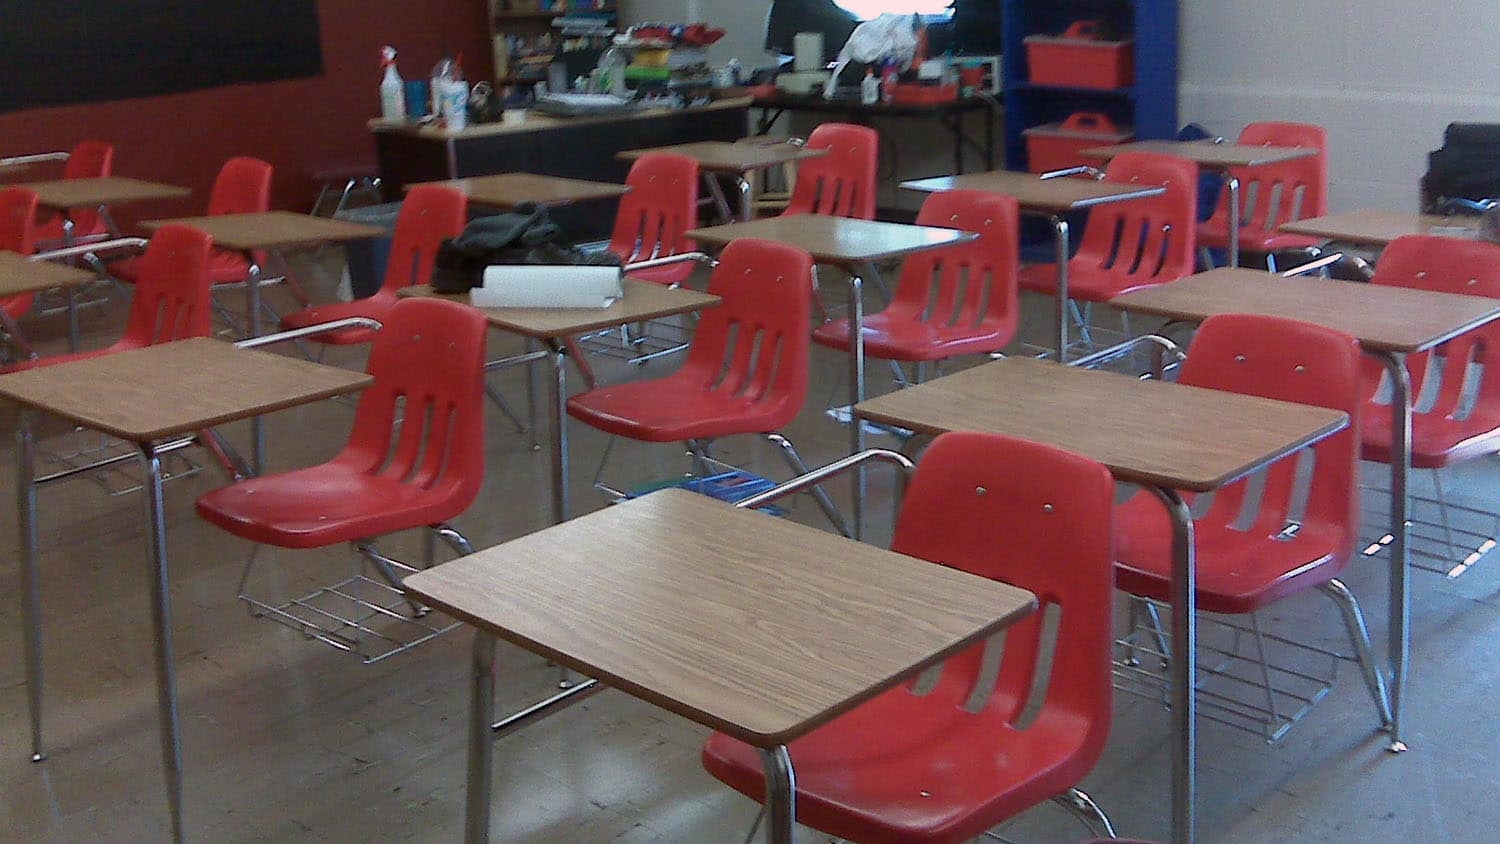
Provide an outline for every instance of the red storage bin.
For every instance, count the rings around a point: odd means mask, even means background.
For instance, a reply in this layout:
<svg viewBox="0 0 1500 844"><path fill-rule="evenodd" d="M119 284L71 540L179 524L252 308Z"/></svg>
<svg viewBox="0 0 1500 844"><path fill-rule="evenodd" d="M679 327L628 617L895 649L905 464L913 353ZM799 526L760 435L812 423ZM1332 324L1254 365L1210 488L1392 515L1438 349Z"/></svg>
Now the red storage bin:
<svg viewBox="0 0 1500 844"><path fill-rule="evenodd" d="M1133 83L1134 67L1133 40L1107 41L1101 39L1098 20L1076 21L1059 37L1033 35L1022 39L1027 52L1030 81L1035 84L1098 89L1125 88Z"/></svg>
<svg viewBox="0 0 1500 844"><path fill-rule="evenodd" d="M1083 165L1101 166L1100 160L1086 158L1080 154L1083 149L1126 142L1134 139L1132 127L1117 127L1107 115L1094 112L1076 112L1063 121L1036 126L1023 131L1026 142L1030 172L1040 173Z"/></svg>

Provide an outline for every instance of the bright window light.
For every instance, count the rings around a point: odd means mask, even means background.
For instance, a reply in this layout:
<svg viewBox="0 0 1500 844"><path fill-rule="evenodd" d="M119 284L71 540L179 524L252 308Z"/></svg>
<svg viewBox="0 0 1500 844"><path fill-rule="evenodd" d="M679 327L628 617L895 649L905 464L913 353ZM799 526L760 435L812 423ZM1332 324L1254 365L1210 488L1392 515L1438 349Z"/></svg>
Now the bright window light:
<svg viewBox="0 0 1500 844"><path fill-rule="evenodd" d="M863 20L867 20L884 13L909 14L915 13L927 17L932 16L946 18L951 16L951 0L833 0L836 4Z"/></svg>

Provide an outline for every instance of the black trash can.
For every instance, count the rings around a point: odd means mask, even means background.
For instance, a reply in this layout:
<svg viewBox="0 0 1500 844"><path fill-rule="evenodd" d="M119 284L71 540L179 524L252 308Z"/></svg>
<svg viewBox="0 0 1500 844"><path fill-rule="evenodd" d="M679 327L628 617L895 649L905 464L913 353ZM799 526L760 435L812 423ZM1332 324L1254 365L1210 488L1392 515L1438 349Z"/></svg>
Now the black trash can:
<svg viewBox="0 0 1500 844"><path fill-rule="evenodd" d="M393 237L389 236L363 239L346 242L345 247L352 294L356 298L368 297L378 291L384 279ZM402 203L396 202L346 209L335 214L336 219L380 227L393 234Z"/></svg>

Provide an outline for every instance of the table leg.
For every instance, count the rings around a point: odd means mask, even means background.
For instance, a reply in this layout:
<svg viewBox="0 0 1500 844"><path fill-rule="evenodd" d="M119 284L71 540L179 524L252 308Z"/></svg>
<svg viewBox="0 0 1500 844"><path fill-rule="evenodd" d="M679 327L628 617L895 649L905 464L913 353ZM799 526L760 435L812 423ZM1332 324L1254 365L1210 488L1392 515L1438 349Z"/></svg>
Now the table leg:
<svg viewBox="0 0 1500 844"><path fill-rule="evenodd" d="M489 841L490 804L492 785L493 755L493 741L490 734L494 705L494 687L493 666L497 642L492 634L476 628L471 661L471 697L467 767L465 838L466 844L484 844Z"/></svg>
<svg viewBox="0 0 1500 844"><path fill-rule="evenodd" d="M1241 209L1240 200L1241 184L1239 179L1231 172L1225 170L1225 176L1229 197L1228 222L1228 267L1239 267L1239 238L1241 223Z"/></svg>
<svg viewBox="0 0 1500 844"><path fill-rule="evenodd" d="M717 174L706 172L701 175L708 189L716 210L724 221L731 223L734 219L734 215L730 208Z"/></svg>
<svg viewBox="0 0 1500 844"><path fill-rule="evenodd" d="M1171 603L1172 616L1171 699L1173 730L1177 740L1172 757L1172 841L1176 844L1191 844L1195 838L1196 674L1196 579L1194 529L1191 511L1179 494L1171 489L1151 487L1150 491L1158 497L1166 507L1173 523L1173 561Z"/></svg>
<svg viewBox="0 0 1500 844"><path fill-rule="evenodd" d="M247 325L249 336L252 338L261 336L260 307L261 303L260 280L262 269L251 253L245 253L250 265L246 283ZM251 419L252 438L251 449L251 463L253 471L257 476L263 474L265 446L264 424L261 416L257 415Z"/></svg>
<svg viewBox="0 0 1500 844"><path fill-rule="evenodd" d="M771 844L792 844L795 824L795 778L789 752L783 744L770 748L759 748L766 780L766 803L767 818L766 839Z"/></svg>
<svg viewBox="0 0 1500 844"><path fill-rule="evenodd" d="M80 329L77 310L77 298L75 286L69 286L64 291L68 321L68 347L70 352L78 352L80 343ZM62 214L63 247L67 248L76 245L74 236L75 224L69 213L65 210ZM69 259L69 263L74 263L76 259Z"/></svg>
<svg viewBox="0 0 1500 844"><path fill-rule="evenodd" d="M45 757L42 738L42 711L43 697L42 644L40 624L40 591L38 559L39 554L36 505L34 415L30 410L21 409L16 435L17 463L17 487L21 550L21 565L20 569L24 660L32 744L31 762L41 762Z"/></svg>
<svg viewBox="0 0 1500 844"><path fill-rule="evenodd" d="M1051 217L1055 238L1055 260L1057 268L1056 313L1056 325L1057 359L1059 363L1067 363L1069 329L1068 325L1069 257L1070 225L1065 218L1059 215Z"/></svg>
<svg viewBox="0 0 1500 844"><path fill-rule="evenodd" d="M851 454L858 454L864 450L863 426L862 421L854 415L854 408L865 399L865 352L863 338L863 314L862 279L858 273L850 272L848 284L848 302L850 333L849 360L849 396L850 400ZM866 481L863 464L851 471L852 497L851 507L853 538L860 541L863 536L863 508Z"/></svg>
<svg viewBox="0 0 1500 844"><path fill-rule="evenodd" d="M539 439L538 412L538 397L541 391L539 366L534 363L528 363L526 369L526 377L528 422L531 433L531 451L539 451L541 447ZM538 341L528 338L525 344L525 354L539 353L545 357L548 353L539 348Z"/></svg>
<svg viewBox="0 0 1500 844"><path fill-rule="evenodd" d="M747 222L754 218L752 188L746 174L742 173L736 176L736 185L739 192L739 220Z"/></svg>
<svg viewBox="0 0 1500 844"><path fill-rule="evenodd" d="M555 524L560 524L571 517L569 482L566 401L567 397L566 382L567 353L565 345L559 340L549 340L554 372L549 388L550 393L549 414L552 431L553 515Z"/></svg>
<svg viewBox="0 0 1500 844"><path fill-rule="evenodd" d="M1409 501L1407 488L1411 455L1411 382L1403 354L1387 352L1377 355L1391 379L1392 446L1390 455L1391 485L1391 513L1390 530L1392 537L1390 552L1389 651L1391 726L1388 748L1391 752L1404 752L1408 748L1401 737L1401 707L1409 657L1410 577L1408 542L1408 517Z"/></svg>
<svg viewBox="0 0 1500 844"><path fill-rule="evenodd" d="M168 573L161 456L150 444L140 447L145 469L145 501L149 526L148 539L150 548L152 585L151 595L153 624L155 629L155 649L159 723L162 759L174 842L183 841L182 816L182 768L171 622L171 612Z"/></svg>

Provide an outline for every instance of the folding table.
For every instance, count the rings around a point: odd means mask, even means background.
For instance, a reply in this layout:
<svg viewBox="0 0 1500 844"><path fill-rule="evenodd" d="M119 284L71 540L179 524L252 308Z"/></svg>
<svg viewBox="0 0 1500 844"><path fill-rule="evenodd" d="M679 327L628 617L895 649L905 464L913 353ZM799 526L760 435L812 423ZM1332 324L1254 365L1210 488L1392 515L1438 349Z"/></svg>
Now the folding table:
<svg viewBox="0 0 1500 844"><path fill-rule="evenodd" d="M684 155L696 160L717 208L726 220L745 222L754 218L749 174L797 161L826 156L830 151L826 149L811 149L785 142L773 142L762 138L762 143L707 141L621 151L616 157L628 161L635 161L647 153L668 152ZM732 213L716 174L730 175L735 178L739 196L738 215Z"/></svg>
<svg viewBox="0 0 1500 844"><path fill-rule="evenodd" d="M870 278L888 302L890 298L874 262L977 239L978 234L945 228L809 214L799 214L689 230L685 235L703 245L723 247L738 237L754 237L793 245L810 253L815 262L835 265L848 272L848 301L851 343L849 349L849 403L851 407L865 399L862 278ZM855 538L862 536L862 511L864 492L864 469L859 467L851 473L854 488L852 505ZM864 449L862 425L851 424L851 455Z"/></svg>
<svg viewBox="0 0 1500 844"><path fill-rule="evenodd" d="M403 187L403 191L408 191L417 184L434 184L454 188L465 194L472 204L504 209L508 209L524 202L534 202L542 206L555 207L588 200L619 197L630 190L627 185L518 172L507 173L434 182L410 183Z"/></svg>
<svg viewBox="0 0 1500 844"><path fill-rule="evenodd" d="M1079 178L1061 178L1043 179L1029 173L1001 170L966 175L936 177L902 182L900 187L915 191L932 192L959 189L977 190L1005 194L1015 198L1022 212L1047 217L1053 228L1055 239L1054 259L1058 268L1058 276L1055 308L1057 353L1059 362L1067 362L1068 334L1067 303L1068 299L1070 240L1070 225L1065 215L1100 205L1152 197L1166 192L1163 186L1137 186Z"/></svg>
<svg viewBox="0 0 1500 844"><path fill-rule="evenodd" d="M1468 238L1479 238L1479 218L1470 216L1450 216L1365 209L1299 220L1282 224L1280 230L1288 233L1305 235L1369 246L1382 247L1398 237L1409 234L1434 234Z"/></svg>
<svg viewBox="0 0 1500 844"><path fill-rule="evenodd" d="M403 584L414 597L474 626L465 839L472 844L489 841L495 641L502 638L655 705L759 747L767 769L768 840L791 844L795 814L792 762L785 746L808 731L1034 611L1037 599L1023 590L681 490L667 489L623 503L410 576Z"/></svg>
<svg viewBox="0 0 1500 844"><path fill-rule="evenodd" d="M162 756L174 841L182 841L182 780L161 465L164 454L190 444L199 430L362 389L371 376L268 353L241 349L209 338L197 338L0 375L0 397L22 406L16 438L18 473L18 513L21 544L21 605L33 761L42 761L42 663L40 625L41 601L36 487L95 467L68 469L39 479L35 475L34 416L43 413L134 443L137 452L114 459L121 462L137 456L144 465L159 724Z"/></svg>
<svg viewBox="0 0 1500 844"><path fill-rule="evenodd" d="M1255 167L1315 156L1319 151L1310 147L1280 147L1216 142L1212 140L1184 141L1160 140L1147 140L1085 149L1081 155L1108 160L1121 152L1140 151L1161 153L1191 160L1200 166L1218 170L1224 178L1229 194L1228 217L1228 263L1232 268L1239 264L1239 237L1241 226L1240 181L1233 173L1231 168Z"/></svg>
<svg viewBox="0 0 1500 844"><path fill-rule="evenodd" d="M1194 839L1196 728L1196 575L1193 518L1179 491L1208 492L1224 486L1349 425L1345 414L1332 410L1159 381L1144 381L1117 373L1073 368L1057 363L1026 358L1006 358L869 400L853 408L857 417L932 435L958 430L998 433L1053 445L1094 459L1105 465L1119 481L1142 485L1164 503L1174 525L1171 609L1173 653L1187 657L1173 660L1171 709L1176 745L1172 758L1172 828L1174 842L1190 842Z"/></svg>
<svg viewBox="0 0 1500 844"><path fill-rule="evenodd" d="M1401 734L1401 704L1409 655L1409 619L1408 478L1411 454L1411 408L1410 379L1405 363L1406 355L1428 350L1460 334L1500 318L1500 300L1382 285L1300 277L1288 278L1251 269L1219 268L1167 285L1126 294L1111 301L1113 307L1196 323L1219 313L1247 313L1279 316L1325 326L1355 336L1365 352L1379 360L1391 378L1392 390L1391 532L1389 661L1392 716L1390 750L1406 750Z"/></svg>
<svg viewBox="0 0 1500 844"><path fill-rule="evenodd" d="M546 344L546 349L486 363L487 369L534 361L545 356L553 361L553 377L549 384L549 421L552 428L552 497L554 522L562 523L571 517L566 416L566 362L569 355L569 339L577 335L615 326L665 317L713 307L720 303L720 297L681 288L669 288L653 283L626 278L622 280L624 296L606 308L480 308L492 326ZM468 294L435 294L428 285L407 287L398 293L402 296L434 296L470 305Z"/></svg>

